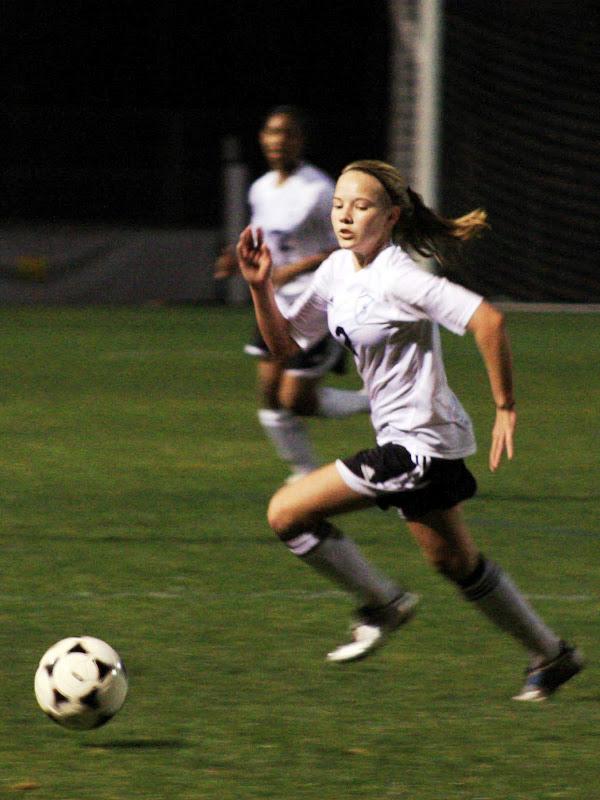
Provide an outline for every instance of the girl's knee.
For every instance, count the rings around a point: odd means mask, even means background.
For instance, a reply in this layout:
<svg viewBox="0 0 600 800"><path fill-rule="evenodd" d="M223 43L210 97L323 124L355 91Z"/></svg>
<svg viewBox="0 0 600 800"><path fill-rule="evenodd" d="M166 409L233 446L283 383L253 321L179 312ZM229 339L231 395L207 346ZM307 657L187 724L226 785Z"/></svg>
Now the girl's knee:
<svg viewBox="0 0 600 800"><path fill-rule="evenodd" d="M294 501L293 493L289 487L283 487L271 498L267 512L267 518L270 527L282 540L310 530L320 521L321 517L318 513L313 513L301 508L299 504Z"/></svg>
<svg viewBox="0 0 600 800"><path fill-rule="evenodd" d="M310 416L314 414L315 408L315 403L309 398L294 396L283 396L279 395L278 400L280 406L296 416Z"/></svg>
<svg viewBox="0 0 600 800"><path fill-rule="evenodd" d="M439 574L445 578L454 582L463 580L471 573L475 565L470 553L463 552L447 547L439 547L426 553L426 557L431 567Z"/></svg>
<svg viewBox="0 0 600 800"><path fill-rule="evenodd" d="M276 535L280 537L284 537L294 532L295 515L291 506L281 497L281 492L277 492L270 500L267 512L267 518L269 525Z"/></svg>
<svg viewBox="0 0 600 800"><path fill-rule="evenodd" d="M310 416L315 414L317 406L317 398L313 383L298 379L289 381L285 381L279 386L277 399L280 406L290 412L299 416Z"/></svg>

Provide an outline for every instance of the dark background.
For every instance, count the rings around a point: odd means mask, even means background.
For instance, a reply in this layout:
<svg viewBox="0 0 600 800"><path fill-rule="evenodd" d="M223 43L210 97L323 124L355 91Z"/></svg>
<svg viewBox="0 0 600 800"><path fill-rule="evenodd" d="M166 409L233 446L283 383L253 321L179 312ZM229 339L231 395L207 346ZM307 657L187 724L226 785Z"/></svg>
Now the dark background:
<svg viewBox="0 0 600 800"><path fill-rule="evenodd" d="M255 174L263 168L255 137L264 113L275 104L294 103L304 107L314 118L314 130L309 155L320 165L334 173L352 158L385 156L388 44L388 10L383 0L362 3L298 1L281 3L207 0L198 3L113 1L79 3L15 0L3 3L0 46L4 55L3 126L4 192L1 213L5 219L56 219L214 226L220 224L220 182L222 138L229 133L240 137L243 158Z"/></svg>
<svg viewBox="0 0 600 800"><path fill-rule="evenodd" d="M600 302L600 3L582 1L576 4L555 0L504 0L494 3L465 0L446 0L444 18L443 132L441 150L441 208L451 216L480 205L487 209L492 230L469 253L461 266L460 280L488 296L549 301Z"/></svg>
<svg viewBox="0 0 600 800"><path fill-rule="evenodd" d="M198 3L130 0L74 3L63 0L0 0L0 51L3 55L0 148L0 222L7 226L36 221L220 229L224 221L222 182L224 138L236 136L251 179L265 169L255 138L264 115L274 104L295 103L311 113L314 124L309 157L334 175L351 159L387 157L390 85L390 12L385 0L272 2L268 0L204 0ZM582 0L575 5L565 0L444 0L443 13L439 211L453 217L480 205L488 210L492 230L470 250L455 278L489 296L525 299L600 302L600 3ZM408 9L416 10L415 0L406 0Z"/></svg>

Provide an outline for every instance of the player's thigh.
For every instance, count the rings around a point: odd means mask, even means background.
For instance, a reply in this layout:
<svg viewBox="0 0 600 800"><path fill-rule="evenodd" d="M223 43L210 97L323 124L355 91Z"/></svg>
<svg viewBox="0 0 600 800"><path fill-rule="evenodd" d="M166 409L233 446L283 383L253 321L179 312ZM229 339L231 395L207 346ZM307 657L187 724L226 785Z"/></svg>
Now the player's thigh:
<svg viewBox="0 0 600 800"><path fill-rule="evenodd" d="M279 534L297 530L303 530L324 518L338 514L370 507L374 504L373 500L355 492L342 480L335 464L329 464L314 471L292 484L287 484L280 488L272 498L269 505L268 516L271 527Z"/></svg>
<svg viewBox="0 0 600 800"><path fill-rule="evenodd" d="M472 537L464 520L460 504L449 509L431 511L416 520L407 521L408 528L430 563L437 569L453 578L460 579L467 576L476 566L479 556L479 550Z"/></svg>
<svg viewBox="0 0 600 800"><path fill-rule="evenodd" d="M316 390L320 379L319 377L308 377L286 371L282 374L279 389L278 399L281 406L300 415L311 415L315 413L317 404Z"/></svg>

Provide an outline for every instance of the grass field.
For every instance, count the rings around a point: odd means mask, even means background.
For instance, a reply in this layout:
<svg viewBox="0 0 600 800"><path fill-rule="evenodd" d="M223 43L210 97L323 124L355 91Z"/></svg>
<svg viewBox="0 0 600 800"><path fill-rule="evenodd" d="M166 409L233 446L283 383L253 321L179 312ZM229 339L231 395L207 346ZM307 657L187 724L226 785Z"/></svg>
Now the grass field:
<svg viewBox="0 0 600 800"><path fill-rule="evenodd" d="M43 800L339 800L343 798L423 800L594 800L599 797L600 736L598 411L600 407L598 315L509 314L515 355L520 415L517 458L493 477L485 468L492 407L483 370L471 339L444 336L449 379L475 420L481 451L470 462L480 481L480 493L467 507L468 518L483 549L507 569L553 626L581 646L589 662L587 670L547 704L532 707L509 700L520 685L526 658L517 645L497 632L425 566L394 512L365 511L340 521L375 561L424 597L417 619L372 659L343 668L325 664L323 656L345 634L352 603L286 552L267 530L264 507L285 473L264 441L256 421L253 365L240 350L251 323L249 311L200 308L2 310L2 340L0 644L0 798L28 795ZM31 684L39 657L54 640L81 633L103 637L121 652L130 673L130 695L122 712L104 728L80 735L54 726L36 706ZM373 442L367 418L310 423L323 460L350 453ZM334 379L337 385L357 386L352 375Z"/></svg>

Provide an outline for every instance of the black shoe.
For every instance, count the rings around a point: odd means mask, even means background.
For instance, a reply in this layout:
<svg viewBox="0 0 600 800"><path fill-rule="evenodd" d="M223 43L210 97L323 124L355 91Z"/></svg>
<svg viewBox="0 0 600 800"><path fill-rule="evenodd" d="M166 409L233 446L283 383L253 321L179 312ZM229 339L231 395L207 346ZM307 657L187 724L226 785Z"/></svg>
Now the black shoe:
<svg viewBox="0 0 600 800"><path fill-rule="evenodd" d="M512 699L520 701L539 702L545 700L570 679L580 672L584 666L583 657L577 649L561 642L559 655L550 661L538 667L526 670L527 679L519 694L515 695Z"/></svg>

